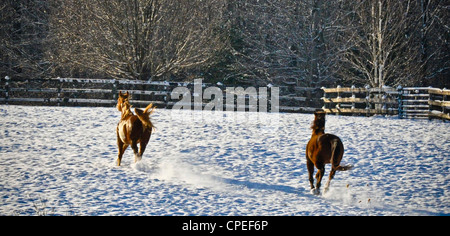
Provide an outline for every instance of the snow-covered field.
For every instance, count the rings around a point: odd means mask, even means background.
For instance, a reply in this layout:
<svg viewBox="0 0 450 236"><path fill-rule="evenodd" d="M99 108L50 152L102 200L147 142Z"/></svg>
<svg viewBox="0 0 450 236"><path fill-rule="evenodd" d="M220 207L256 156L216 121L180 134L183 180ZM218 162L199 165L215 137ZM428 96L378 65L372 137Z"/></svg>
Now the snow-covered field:
<svg viewBox="0 0 450 236"><path fill-rule="evenodd" d="M141 162L135 164L131 148L126 151L120 167L115 166L117 155L115 127L121 114L114 108L31 107L0 105L0 215L263 215L450 215L450 123L441 121L415 120L400 120L396 118L327 116L326 131L340 136L346 149L342 163L356 166L350 171L337 173L328 193L319 197L310 193L305 160L305 147L311 132L309 128L313 114L295 114L211 112L158 110L152 116L157 129L153 135ZM325 181L331 168L327 165Z"/></svg>

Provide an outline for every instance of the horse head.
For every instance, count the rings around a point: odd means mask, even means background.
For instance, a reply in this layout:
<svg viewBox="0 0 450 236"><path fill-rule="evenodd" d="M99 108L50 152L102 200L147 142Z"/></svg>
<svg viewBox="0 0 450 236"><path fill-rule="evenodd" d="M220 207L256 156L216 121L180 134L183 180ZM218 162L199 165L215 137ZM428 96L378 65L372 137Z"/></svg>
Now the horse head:
<svg viewBox="0 0 450 236"><path fill-rule="evenodd" d="M118 99L117 106L116 106L118 110L122 112L123 108L122 108L124 104L129 102L129 96L130 96L127 90L126 94L125 92L123 95L121 91L119 91L119 95Z"/></svg>
<svg viewBox="0 0 450 236"><path fill-rule="evenodd" d="M317 133L321 131L324 132L325 126L325 119L326 113L322 110L317 110L314 112L315 118L312 124L311 129L313 129L313 132Z"/></svg>

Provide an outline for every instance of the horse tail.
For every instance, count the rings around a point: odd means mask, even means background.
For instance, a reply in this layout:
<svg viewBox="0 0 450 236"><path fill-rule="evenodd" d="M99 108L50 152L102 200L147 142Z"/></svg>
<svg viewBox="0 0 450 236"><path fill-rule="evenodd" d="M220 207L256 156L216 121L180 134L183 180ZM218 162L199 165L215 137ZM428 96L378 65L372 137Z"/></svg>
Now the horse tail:
<svg viewBox="0 0 450 236"><path fill-rule="evenodd" d="M338 138L331 140L331 163L334 169L338 171L345 171L350 170L354 167L352 165L348 165L342 166L339 164L341 160L340 159L339 154L340 156L342 152L343 154L343 150L340 150L342 146L343 145L338 145L340 141L341 142L339 138Z"/></svg>
<svg viewBox="0 0 450 236"><path fill-rule="evenodd" d="M150 116L154 111L156 107L153 106L153 102L146 107L144 111L141 110L137 108L135 108L135 112L140 121L142 122L145 128L150 130L151 131L155 128L150 119Z"/></svg>

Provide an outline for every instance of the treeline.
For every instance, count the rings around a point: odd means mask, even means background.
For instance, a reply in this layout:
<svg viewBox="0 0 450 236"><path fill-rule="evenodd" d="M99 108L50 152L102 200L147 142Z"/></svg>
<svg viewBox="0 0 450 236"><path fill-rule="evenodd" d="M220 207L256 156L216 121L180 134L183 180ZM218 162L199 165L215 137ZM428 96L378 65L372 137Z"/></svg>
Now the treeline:
<svg viewBox="0 0 450 236"><path fill-rule="evenodd" d="M68 77L187 81L201 77L210 82L243 83L254 85L281 84L285 83L311 87L343 85L369 85L373 87L404 85L446 87L450 86L449 30L449 2L444 0L327 0L63 0L2 0L0 4L0 76L5 76L29 78Z"/></svg>

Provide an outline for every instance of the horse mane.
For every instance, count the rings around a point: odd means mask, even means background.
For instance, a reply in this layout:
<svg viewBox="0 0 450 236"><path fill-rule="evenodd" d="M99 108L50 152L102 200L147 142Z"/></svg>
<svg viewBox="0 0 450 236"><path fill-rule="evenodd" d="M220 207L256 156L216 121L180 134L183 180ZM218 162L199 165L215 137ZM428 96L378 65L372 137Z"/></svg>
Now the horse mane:
<svg viewBox="0 0 450 236"><path fill-rule="evenodd" d="M120 90L119 95L117 107L118 109L122 114L121 119L125 119L128 116L133 114L131 110L131 105L129 102L130 95L127 91L124 95Z"/></svg>
<svg viewBox="0 0 450 236"><path fill-rule="evenodd" d="M134 115L133 114L131 110L131 106L127 99L123 104L122 102L122 116L121 118L123 119L130 115Z"/></svg>
<svg viewBox="0 0 450 236"><path fill-rule="evenodd" d="M314 113L315 117L314 121L312 123L311 128L315 134L317 134L323 132L324 132L325 128L325 117L326 113L321 110L316 110Z"/></svg>

